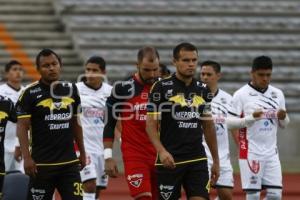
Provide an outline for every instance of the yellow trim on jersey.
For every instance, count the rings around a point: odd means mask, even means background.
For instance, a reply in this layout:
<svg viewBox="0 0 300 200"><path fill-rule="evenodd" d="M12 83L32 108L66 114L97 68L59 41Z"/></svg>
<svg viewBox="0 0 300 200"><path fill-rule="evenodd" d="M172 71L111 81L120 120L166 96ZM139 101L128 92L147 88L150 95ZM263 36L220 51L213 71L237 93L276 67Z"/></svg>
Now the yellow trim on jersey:
<svg viewBox="0 0 300 200"><path fill-rule="evenodd" d="M0 173L0 175L4 176L6 173Z"/></svg>
<svg viewBox="0 0 300 200"><path fill-rule="evenodd" d="M175 165L185 164L199 161L206 160L208 159L206 158L197 158L199 159L188 160L179 162L175 162ZM155 166L160 166L164 165L161 163L157 163L159 164L155 164Z"/></svg>
<svg viewBox="0 0 300 200"><path fill-rule="evenodd" d="M18 119L25 118L30 118L32 116L30 115L21 115L17 117Z"/></svg>
<svg viewBox="0 0 300 200"><path fill-rule="evenodd" d="M21 93L18 99L18 101L22 99L25 92L26 91L32 87L38 84L39 82L40 81L36 81L32 83L27 86Z"/></svg>
<svg viewBox="0 0 300 200"><path fill-rule="evenodd" d="M162 113L160 112L147 112L147 114L152 115L157 115Z"/></svg>
<svg viewBox="0 0 300 200"><path fill-rule="evenodd" d="M56 166L68 164L74 163L80 161L77 159L75 160L65 162L57 163L49 163L45 164L47 163L41 163L35 165L39 166Z"/></svg>

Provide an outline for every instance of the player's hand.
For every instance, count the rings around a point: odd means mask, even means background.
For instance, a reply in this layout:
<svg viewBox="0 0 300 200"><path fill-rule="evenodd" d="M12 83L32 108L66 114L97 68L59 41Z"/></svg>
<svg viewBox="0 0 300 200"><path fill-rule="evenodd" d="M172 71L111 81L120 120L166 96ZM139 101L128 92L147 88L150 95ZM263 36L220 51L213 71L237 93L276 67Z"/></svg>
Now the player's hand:
<svg viewBox="0 0 300 200"><path fill-rule="evenodd" d="M14 153L14 157L17 162L20 162L22 160L22 156L21 149L18 145L17 147L16 145Z"/></svg>
<svg viewBox="0 0 300 200"><path fill-rule="evenodd" d="M24 168L25 174L30 175L28 176L34 177L37 173L37 169L36 164L32 158L30 157L26 158L24 158Z"/></svg>
<svg viewBox="0 0 300 200"><path fill-rule="evenodd" d="M260 119L262 117L263 113L263 111L261 110L257 110L252 113L253 118L258 119Z"/></svg>
<svg viewBox="0 0 300 200"><path fill-rule="evenodd" d="M176 167L175 162L172 155L167 151L165 150L162 151L157 154L159 154L159 158L162 163L164 167L171 169L174 169Z"/></svg>
<svg viewBox="0 0 300 200"><path fill-rule="evenodd" d="M113 178L116 178L118 174L118 170L117 165L114 159L112 158L109 158L105 159L105 170L104 170L106 174Z"/></svg>
<svg viewBox="0 0 300 200"><path fill-rule="evenodd" d="M284 120L286 118L286 114L287 114L285 110L281 109L279 110L278 110L277 114L277 118L280 120Z"/></svg>
<svg viewBox="0 0 300 200"><path fill-rule="evenodd" d="M86 165L87 160L86 159L86 155L84 154L80 154L79 158L80 166L80 170L82 170Z"/></svg>
<svg viewBox="0 0 300 200"><path fill-rule="evenodd" d="M210 176L211 185L215 185L216 184L220 174L220 169L219 162L213 162L213 164L211 168L211 178Z"/></svg>

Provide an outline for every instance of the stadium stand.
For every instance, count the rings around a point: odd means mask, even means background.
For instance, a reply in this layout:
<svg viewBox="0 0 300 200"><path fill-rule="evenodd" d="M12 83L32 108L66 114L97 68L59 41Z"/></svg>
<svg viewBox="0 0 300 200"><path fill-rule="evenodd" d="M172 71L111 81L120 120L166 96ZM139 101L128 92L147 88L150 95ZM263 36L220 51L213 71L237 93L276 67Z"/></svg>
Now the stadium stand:
<svg viewBox="0 0 300 200"><path fill-rule="evenodd" d="M43 1L35 0L0 0L0 66L2 66L11 59L16 59L22 62L25 66L27 76L26 80L29 81L33 79L37 79L38 77L35 71L35 57L41 48L52 48L63 57L63 62L64 66L63 71L63 78L71 80L75 80L77 76L76 75L82 72L82 61L73 47L73 43L70 36L67 35L64 30L64 26L61 22L58 16L56 16L52 1L48 0Z"/></svg>

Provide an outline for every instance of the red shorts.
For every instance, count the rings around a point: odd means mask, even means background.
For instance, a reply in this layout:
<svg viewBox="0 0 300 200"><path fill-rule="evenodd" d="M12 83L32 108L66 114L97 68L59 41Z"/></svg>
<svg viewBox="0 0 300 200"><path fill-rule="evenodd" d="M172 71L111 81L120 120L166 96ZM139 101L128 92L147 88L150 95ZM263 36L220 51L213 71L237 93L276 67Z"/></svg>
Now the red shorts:
<svg viewBox="0 0 300 200"><path fill-rule="evenodd" d="M157 181L155 168L154 163L154 161L145 161L139 160L141 161L128 161L124 162L125 173L125 177L132 197L135 198L142 196L152 196L152 199L158 199Z"/></svg>

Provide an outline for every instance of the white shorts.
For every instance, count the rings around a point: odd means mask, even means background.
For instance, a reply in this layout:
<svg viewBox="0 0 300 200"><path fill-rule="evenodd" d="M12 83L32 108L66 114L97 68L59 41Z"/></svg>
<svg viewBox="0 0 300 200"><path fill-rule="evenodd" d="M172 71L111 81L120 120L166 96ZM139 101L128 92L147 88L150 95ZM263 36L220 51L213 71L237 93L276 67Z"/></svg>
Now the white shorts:
<svg viewBox="0 0 300 200"><path fill-rule="evenodd" d="M218 180L215 186L217 188L233 188L234 184L233 173L233 171L231 163L229 156L225 158L220 160L220 175ZM208 163L209 175L210 178L211 174L211 170L210 170L212 166L212 160L210 159L208 159Z"/></svg>
<svg viewBox="0 0 300 200"><path fill-rule="evenodd" d="M87 155L89 158L91 162L90 165L94 166L95 168L97 179L96 178L96 183L97 187L106 188L108 183L108 177L105 173L104 170L104 156L100 154L87 153Z"/></svg>
<svg viewBox="0 0 300 200"><path fill-rule="evenodd" d="M275 154L264 159L260 159L256 156L254 155L248 154L248 159L239 159L239 162L241 177L242 186L243 190L260 190L266 188L282 188L282 176L281 165L279 159L278 153Z"/></svg>
<svg viewBox="0 0 300 200"><path fill-rule="evenodd" d="M23 174L24 172L23 164L23 159L19 162L15 160L14 156L14 152L5 152L4 158L5 160L5 171L9 171L18 170L22 172Z"/></svg>

